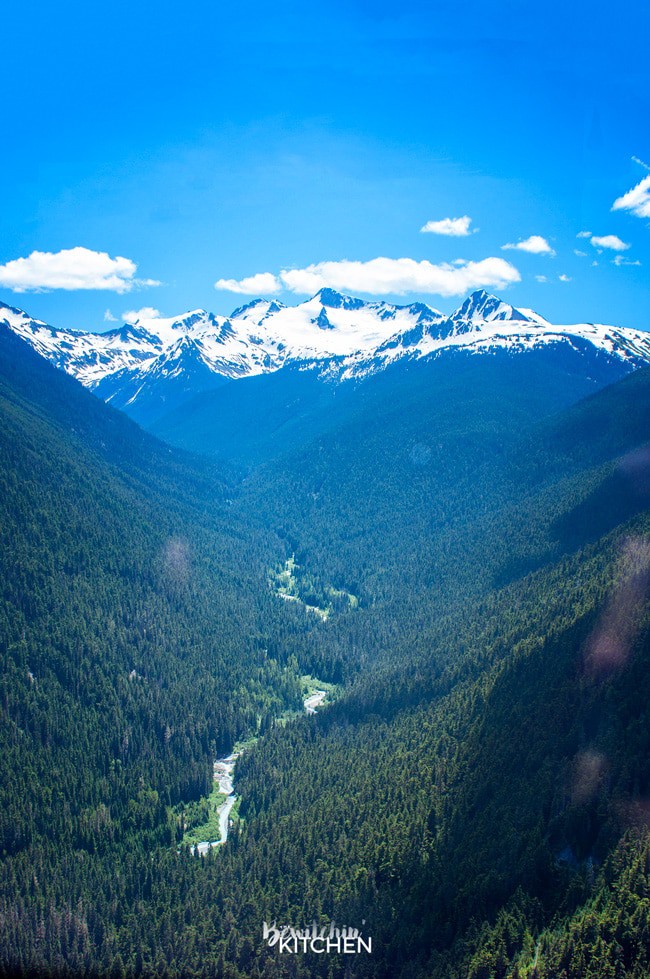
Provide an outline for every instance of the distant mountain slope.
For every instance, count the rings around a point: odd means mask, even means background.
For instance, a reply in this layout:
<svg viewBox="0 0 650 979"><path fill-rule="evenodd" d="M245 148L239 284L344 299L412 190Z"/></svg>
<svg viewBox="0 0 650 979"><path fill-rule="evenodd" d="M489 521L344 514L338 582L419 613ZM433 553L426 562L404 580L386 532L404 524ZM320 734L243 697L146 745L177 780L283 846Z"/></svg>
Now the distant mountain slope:
<svg viewBox="0 0 650 979"><path fill-rule="evenodd" d="M150 318L101 334L56 330L14 308L0 304L0 319L54 364L72 374L101 397L148 426L195 395L221 387L225 382L272 373L290 365L315 372L323 380L336 381L362 378L379 372L398 361L438 357L456 349L479 355L504 350L515 354L552 345L575 350L588 358L592 353L615 368L610 378L650 361L650 338L644 332L595 324L553 325L531 310L518 309L482 291L475 292L449 317L422 303L400 306L345 297L331 289L322 289L315 297L292 308L275 301L256 300L222 318L201 310L170 318Z"/></svg>
<svg viewBox="0 0 650 979"><path fill-rule="evenodd" d="M57 426L62 434L74 440L80 450L89 450L109 463L117 465L122 472L136 476L149 487L158 484L161 490L172 490L171 481L178 480L174 493L178 496L181 485L185 501L189 498L187 491L190 484L198 495L200 484L208 485L212 496L221 481L204 463L166 445L147 433L123 413L103 404L73 378L55 369L27 343L0 322L0 380L3 396L12 402L28 404L31 412L37 412L48 424Z"/></svg>
<svg viewBox="0 0 650 979"><path fill-rule="evenodd" d="M559 410L625 376L630 370L629 362L611 357L580 338L516 350L501 345L474 357L470 347L449 347L426 358L399 358L387 364L384 369L351 378L342 383L296 364L272 373L246 378L197 395L151 424L151 431L166 441L191 451L249 464L280 457L358 420L357 443L363 445L387 410L402 413L400 424L413 430L413 439L428 443L440 417L455 413L459 424L480 424L481 415L504 403L505 394L510 398L510 413L525 425Z"/></svg>

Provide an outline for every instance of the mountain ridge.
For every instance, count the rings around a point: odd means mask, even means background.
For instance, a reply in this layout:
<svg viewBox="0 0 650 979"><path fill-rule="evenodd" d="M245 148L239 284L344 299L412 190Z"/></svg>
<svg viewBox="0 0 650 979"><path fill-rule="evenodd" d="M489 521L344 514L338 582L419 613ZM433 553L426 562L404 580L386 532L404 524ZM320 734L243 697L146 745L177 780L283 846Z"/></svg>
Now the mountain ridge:
<svg viewBox="0 0 650 979"><path fill-rule="evenodd" d="M650 363L650 333L596 323L554 325L532 310L517 308L482 289L474 292L449 316L421 302L401 306L347 296L324 287L315 296L292 307L275 300L255 299L223 317L198 308L175 317L144 317L104 333L56 329L16 308L0 303L0 319L41 355L82 382L97 395L147 425L192 396L242 378L271 373L290 365L315 372L326 381L342 382L374 375L399 360L419 360L442 356L452 348L474 354L494 353L499 348L513 354L554 344L597 353L630 370Z"/></svg>

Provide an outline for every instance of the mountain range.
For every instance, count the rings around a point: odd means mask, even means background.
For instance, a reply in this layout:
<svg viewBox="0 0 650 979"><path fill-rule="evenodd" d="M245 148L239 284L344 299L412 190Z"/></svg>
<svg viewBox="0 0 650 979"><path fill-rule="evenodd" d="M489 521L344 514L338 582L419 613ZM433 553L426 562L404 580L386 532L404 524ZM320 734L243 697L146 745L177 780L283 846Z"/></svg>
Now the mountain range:
<svg viewBox="0 0 650 979"><path fill-rule="evenodd" d="M519 309L481 290L473 293L449 316L423 303L399 306L381 302L368 302L325 288L309 300L293 307L259 298L224 317L198 309L176 317L145 317L104 333L56 329L15 308L0 303L0 320L52 363L75 377L93 392L149 428L196 396L215 390L229 382L272 374L290 367L310 372L322 382L359 381L399 364L443 358L457 352L473 354L522 353L547 350L580 363L579 373L592 378L596 369L605 384L650 361L650 335L642 331L599 324L553 325L531 309Z"/></svg>
<svg viewBox="0 0 650 979"><path fill-rule="evenodd" d="M650 625L650 373L645 364L645 335L603 327L557 328L488 296L474 295L454 316L414 326L414 343L369 340L349 339L350 354L331 352L337 327L304 326L329 349L310 360L297 340L282 364L235 377L209 372L218 387L191 393L198 375L178 373L189 399L150 427L218 461L166 445L47 361L71 353L60 334L7 307L0 316L0 569L0 812L0 975L219 975L343 979L351 969L344 956L291 956L287 966L260 938L262 921L362 923L374 953L353 963L358 979L595 979L649 975ZM206 858L192 858L186 833L211 840L214 761L243 740L229 842ZM358 325L369 304L324 306L322 293L310 315ZM302 710L306 682L328 689L330 703L308 717ZM437 331L446 344L426 355L423 338ZM101 343L96 335L68 333L68 343ZM37 339L51 345L48 360L34 351ZM158 394L172 379L160 371Z"/></svg>

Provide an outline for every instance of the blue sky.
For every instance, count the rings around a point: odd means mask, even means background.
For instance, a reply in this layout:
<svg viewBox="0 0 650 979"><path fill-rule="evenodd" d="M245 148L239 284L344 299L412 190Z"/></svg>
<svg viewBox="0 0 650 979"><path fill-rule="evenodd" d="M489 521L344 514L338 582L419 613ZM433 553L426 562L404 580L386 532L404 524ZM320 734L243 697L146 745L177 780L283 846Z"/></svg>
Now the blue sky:
<svg viewBox="0 0 650 979"><path fill-rule="evenodd" d="M225 314L263 290L293 304L324 283L361 296L408 302L421 299L445 311L456 307L470 288L482 285L521 306L531 306L555 322L595 320L650 329L650 171L650 72L647 54L650 13L645 3L471 2L321 2L142 4L45 3L41 1L3 13L0 298L58 326L102 330L132 311L151 306L167 316L200 306Z"/></svg>

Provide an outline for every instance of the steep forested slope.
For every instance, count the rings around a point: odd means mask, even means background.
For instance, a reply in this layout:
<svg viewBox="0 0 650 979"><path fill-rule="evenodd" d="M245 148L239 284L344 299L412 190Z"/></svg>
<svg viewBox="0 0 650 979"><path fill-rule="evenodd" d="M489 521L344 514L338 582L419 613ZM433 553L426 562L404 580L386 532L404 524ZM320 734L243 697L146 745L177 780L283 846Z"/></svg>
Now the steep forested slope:
<svg viewBox="0 0 650 979"><path fill-rule="evenodd" d="M13 336L0 337L1 572L0 633L2 664L0 731L2 762L0 843L3 907L15 911L14 868L44 859L43 886L62 886L71 854L104 855L174 843L178 828L168 808L210 790L213 756L290 704L300 704L296 674L266 652L262 631L266 605L271 618L275 609L267 599L264 576L273 544L242 532L228 519L224 486L199 465L169 451L51 367ZM31 923L24 919L24 942L34 940Z"/></svg>
<svg viewBox="0 0 650 979"><path fill-rule="evenodd" d="M478 977L563 974L642 974L649 917L637 899L649 886L644 836L650 780L647 726L650 562L646 434L650 403L650 372L641 372L569 409L566 384L522 374L522 360L461 360L456 376L415 368L394 376L380 397L364 397L294 451L250 471L244 480L167 450L122 419L23 351L0 346L7 356L2 382L3 628L3 851L0 861L3 968L241 976L312 975ZM237 763L241 823L225 847L201 861L178 849L177 803L207 791L213 753L256 729L267 732ZM374 937L373 957L298 956L285 961L260 938L263 920L305 926L314 919L358 926ZM336 702L316 716L272 727L272 715L299 703L296 676L307 669L343 684ZM278 576L290 555L298 602L273 594ZM309 611L309 605L329 607L329 618Z"/></svg>

